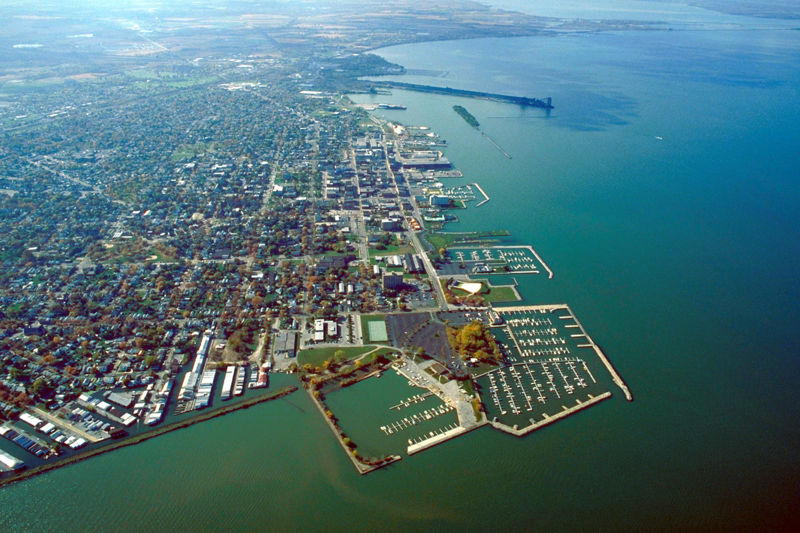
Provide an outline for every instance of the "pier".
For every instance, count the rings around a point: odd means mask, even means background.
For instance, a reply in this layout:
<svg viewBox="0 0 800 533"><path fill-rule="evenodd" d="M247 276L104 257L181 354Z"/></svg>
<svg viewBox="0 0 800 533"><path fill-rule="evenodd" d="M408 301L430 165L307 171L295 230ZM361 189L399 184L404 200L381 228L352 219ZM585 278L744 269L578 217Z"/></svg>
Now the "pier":
<svg viewBox="0 0 800 533"><path fill-rule="evenodd" d="M473 430L481 426L477 425L469 428L458 426L454 428L435 435L429 438L410 445L407 449L407 453L409 456L437 445L451 439Z"/></svg>
<svg viewBox="0 0 800 533"><path fill-rule="evenodd" d="M486 203L490 200L490 198L482 188L476 181L473 185L483 196L485 200L483 200L474 206L477 208Z"/></svg>
<svg viewBox="0 0 800 533"><path fill-rule="evenodd" d="M433 396L433 392L427 392L427 393L415 395L397 404L390 407L390 409L394 409L399 410L403 407L408 407L412 403L416 404L420 401L424 401L427 397Z"/></svg>
<svg viewBox="0 0 800 533"><path fill-rule="evenodd" d="M576 399L576 405L570 407L562 406L563 410L554 415L548 416L539 421L534 421L530 419L531 425L519 429L516 427L510 427L494 420L488 422L492 427L519 437L526 435L531 432L541 428L595 404L612 396L611 392L606 392L582 402Z"/></svg>
<svg viewBox="0 0 800 533"><path fill-rule="evenodd" d="M633 396L629 389L623 380L602 350L588 335L579 320L570 312L575 322L580 328L582 334L589 342L586 344L577 345L580 347L591 347L595 352L610 374L614 383L620 388L628 401L633 401Z"/></svg>
<svg viewBox="0 0 800 533"><path fill-rule="evenodd" d="M539 255L536 251L532 246L527 247L529 248L531 252L541 264L548 273L548 279L552 279L554 277L554 273Z"/></svg>
<svg viewBox="0 0 800 533"><path fill-rule="evenodd" d="M505 157L508 159L512 159L512 156L506 151L491 137L487 133L482 130L480 132L483 136L485 138Z"/></svg>
<svg viewBox="0 0 800 533"><path fill-rule="evenodd" d="M522 106L546 109L553 109L552 101L550 97L543 99L534 98L466 90L417 84L386 80L369 82L375 87L382 87L395 88L420 92L471 98L477 98L506 103L510 103Z"/></svg>
<svg viewBox="0 0 800 533"><path fill-rule="evenodd" d="M318 398L315 398L312 390L306 389L309 397L312 402L317 408L328 426L334 434L336 439L348 458L360 475L364 475L384 467L402 459L399 455L393 455L378 464L367 464L361 461L346 444L343 438L341 430L336 426L326 413L327 406L321 402ZM376 373L370 373L371 376Z"/></svg>

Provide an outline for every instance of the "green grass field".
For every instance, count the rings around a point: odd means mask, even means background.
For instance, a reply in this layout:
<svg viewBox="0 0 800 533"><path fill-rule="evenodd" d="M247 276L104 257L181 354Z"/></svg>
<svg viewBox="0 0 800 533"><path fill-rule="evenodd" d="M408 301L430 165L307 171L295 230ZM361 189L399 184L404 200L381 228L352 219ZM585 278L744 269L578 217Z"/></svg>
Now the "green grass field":
<svg viewBox="0 0 800 533"><path fill-rule="evenodd" d="M377 256L400 255L410 253L414 253L413 247L406 245L388 245L382 250L372 247L370 247L369 252L370 257Z"/></svg>
<svg viewBox="0 0 800 533"><path fill-rule="evenodd" d="M518 301L519 299L513 287L509 286L502 286L498 287L490 287L487 292L482 294L487 302L491 303L498 302L509 302Z"/></svg>
<svg viewBox="0 0 800 533"><path fill-rule="evenodd" d="M509 236L511 234L506 230L492 230L494 231L464 232L430 233L425 235L424 238L433 248L434 252L438 252L439 248L446 248L460 243L475 242L483 240Z"/></svg>
<svg viewBox="0 0 800 533"><path fill-rule="evenodd" d="M215 146L213 142L211 143L205 143L183 144L177 147L171 156L171 160L175 162L191 159L201 153L213 151Z"/></svg>
<svg viewBox="0 0 800 533"><path fill-rule="evenodd" d="M489 286L485 280L473 280L482 282L482 289L476 294L483 298L486 303L499 303L519 301L520 299L515 291L513 286ZM465 296L469 293L461 289L454 287L449 288L453 294L459 296ZM445 280L440 280L444 287Z"/></svg>
<svg viewBox="0 0 800 533"><path fill-rule="evenodd" d="M321 366L325 360L331 359L337 362L340 362L357 359L363 355L369 353L362 361L365 365L373 362L376 358L382 355L388 355L395 352L394 350L376 345L359 346L341 347L337 346L329 347L311 348L300 351L297 356L298 364L303 365L307 363L313 366ZM340 352L339 356L335 355Z"/></svg>
<svg viewBox="0 0 800 533"><path fill-rule="evenodd" d="M376 346L366 345L367 346L345 347L334 346L330 347L309 348L300 351L297 355L298 364L302 365L307 363L313 366L321 366L325 360L332 359L339 362L355 358L376 348ZM341 352L340 356L336 356L337 352Z"/></svg>

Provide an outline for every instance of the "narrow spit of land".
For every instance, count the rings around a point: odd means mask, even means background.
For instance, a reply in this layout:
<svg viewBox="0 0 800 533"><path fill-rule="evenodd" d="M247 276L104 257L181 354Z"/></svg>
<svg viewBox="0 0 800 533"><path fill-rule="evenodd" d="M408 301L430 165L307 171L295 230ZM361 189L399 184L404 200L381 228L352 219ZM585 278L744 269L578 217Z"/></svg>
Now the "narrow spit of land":
<svg viewBox="0 0 800 533"><path fill-rule="evenodd" d="M35 476L121 448L137 444L158 436L221 416L237 410L248 408L254 405L286 396L296 391L299 387L289 386L268 394L265 394L198 415L186 420L171 423L132 437L122 439L105 446L100 447L50 463L43 464L11 475L0 479L0 487Z"/></svg>
<svg viewBox="0 0 800 533"><path fill-rule="evenodd" d="M327 406L315 396L311 390L306 389L313 404L316 406L326 423L333 433L338 443L360 475L364 475L389 465L402 459L400 455L392 455L388 459L377 464L368 464L361 462L343 440L343 436L340 430L327 414ZM386 367L380 367L364 375L357 378L351 385L380 374L382 372L386 370Z"/></svg>

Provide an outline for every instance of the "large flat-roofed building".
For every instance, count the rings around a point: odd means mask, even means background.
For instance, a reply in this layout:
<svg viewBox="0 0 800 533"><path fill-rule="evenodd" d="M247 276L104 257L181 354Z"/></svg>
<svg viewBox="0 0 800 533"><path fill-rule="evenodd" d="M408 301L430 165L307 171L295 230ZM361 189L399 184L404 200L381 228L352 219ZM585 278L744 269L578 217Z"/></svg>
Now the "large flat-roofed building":
<svg viewBox="0 0 800 533"><path fill-rule="evenodd" d="M414 151L414 152L398 154L396 157L398 162L405 168L426 169L434 169L451 168L453 164L439 151Z"/></svg>
<svg viewBox="0 0 800 533"><path fill-rule="evenodd" d="M447 207L452 204L452 200L448 196L440 195L430 195L429 202L432 207Z"/></svg>
<svg viewBox="0 0 800 533"><path fill-rule="evenodd" d="M405 254L403 258L403 265L406 273L419 273L424 272L424 266L422 262L418 256L414 254Z"/></svg>
<svg viewBox="0 0 800 533"><path fill-rule="evenodd" d="M381 230L386 231L398 231L402 230L402 226L399 220L391 218L381 219Z"/></svg>
<svg viewBox="0 0 800 533"><path fill-rule="evenodd" d="M403 283L403 278L402 274L386 273L383 277L383 289L396 290L402 287Z"/></svg>
<svg viewBox="0 0 800 533"><path fill-rule="evenodd" d="M294 357L296 353L296 333L292 331L281 331L276 335L275 340L274 353L277 355L284 355L290 357Z"/></svg>

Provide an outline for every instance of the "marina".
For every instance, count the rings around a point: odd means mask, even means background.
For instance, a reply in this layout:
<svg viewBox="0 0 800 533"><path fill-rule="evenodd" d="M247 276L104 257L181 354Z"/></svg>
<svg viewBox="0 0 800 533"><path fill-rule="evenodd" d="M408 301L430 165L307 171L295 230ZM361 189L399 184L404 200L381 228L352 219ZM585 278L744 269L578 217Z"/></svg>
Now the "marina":
<svg viewBox="0 0 800 533"><path fill-rule="evenodd" d="M440 195L444 196L449 199L457 203L465 204L476 200L475 194L472 188L472 184L467 184L454 187L444 187L440 188Z"/></svg>
<svg viewBox="0 0 800 533"><path fill-rule="evenodd" d="M541 426L543 421L553 422L552 418L575 406L587 407L594 398L599 398L605 394L610 395L601 384L597 382L584 361L576 358L552 358L541 360L518 363L488 372L476 380L489 422L500 429L508 429L524 434Z"/></svg>
<svg viewBox="0 0 800 533"><path fill-rule="evenodd" d="M445 435L452 435L453 431L459 429L459 420L455 409L430 391L411 385L407 377L388 370L380 379L370 378L362 381L353 386L338 390L327 396L326 403L336 415L342 428L366 455L377 456L388 454L412 454L411 450L419 451L425 441Z"/></svg>
<svg viewBox="0 0 800 533"><path fill-rule="evenodd" d="M500 430L520 437L580 411L612 396L610 392L605 392L596 397L589 394L586 400L575 399L575 404L570 407L562 405L562 410L552 414L543 414L540 420L529 419L530 424L521 428L516 424L511 427L499 421L495 418L491 419L488 423L493 427Z"/></svg>
<svg viewBox="0 0 800 533"><path fill-rule="evenodd" d="M500 274L506 273L511 274L539 274L543 271L547 273L548 279L552 279L553 273L532 246L526 245L504 245L483 247L467 246L455 246L447 248L446 255L451 262L463 267L468 273L487 274L495 273Z"/></svg>
<svg viewBox="0 0 800 533"><path fill-rule="evenodd" d="M505 307L496 310L504 322L503 328L511 341L503 342L503 335L498 339L507 351L512 362L518 362L531 357L548 357L569 355L578 356L587 361L599 359L608 372L613 382L622 391L627 401L634 401L630 390L602 350L592 339L566 304L549 305Z"/></svg>

